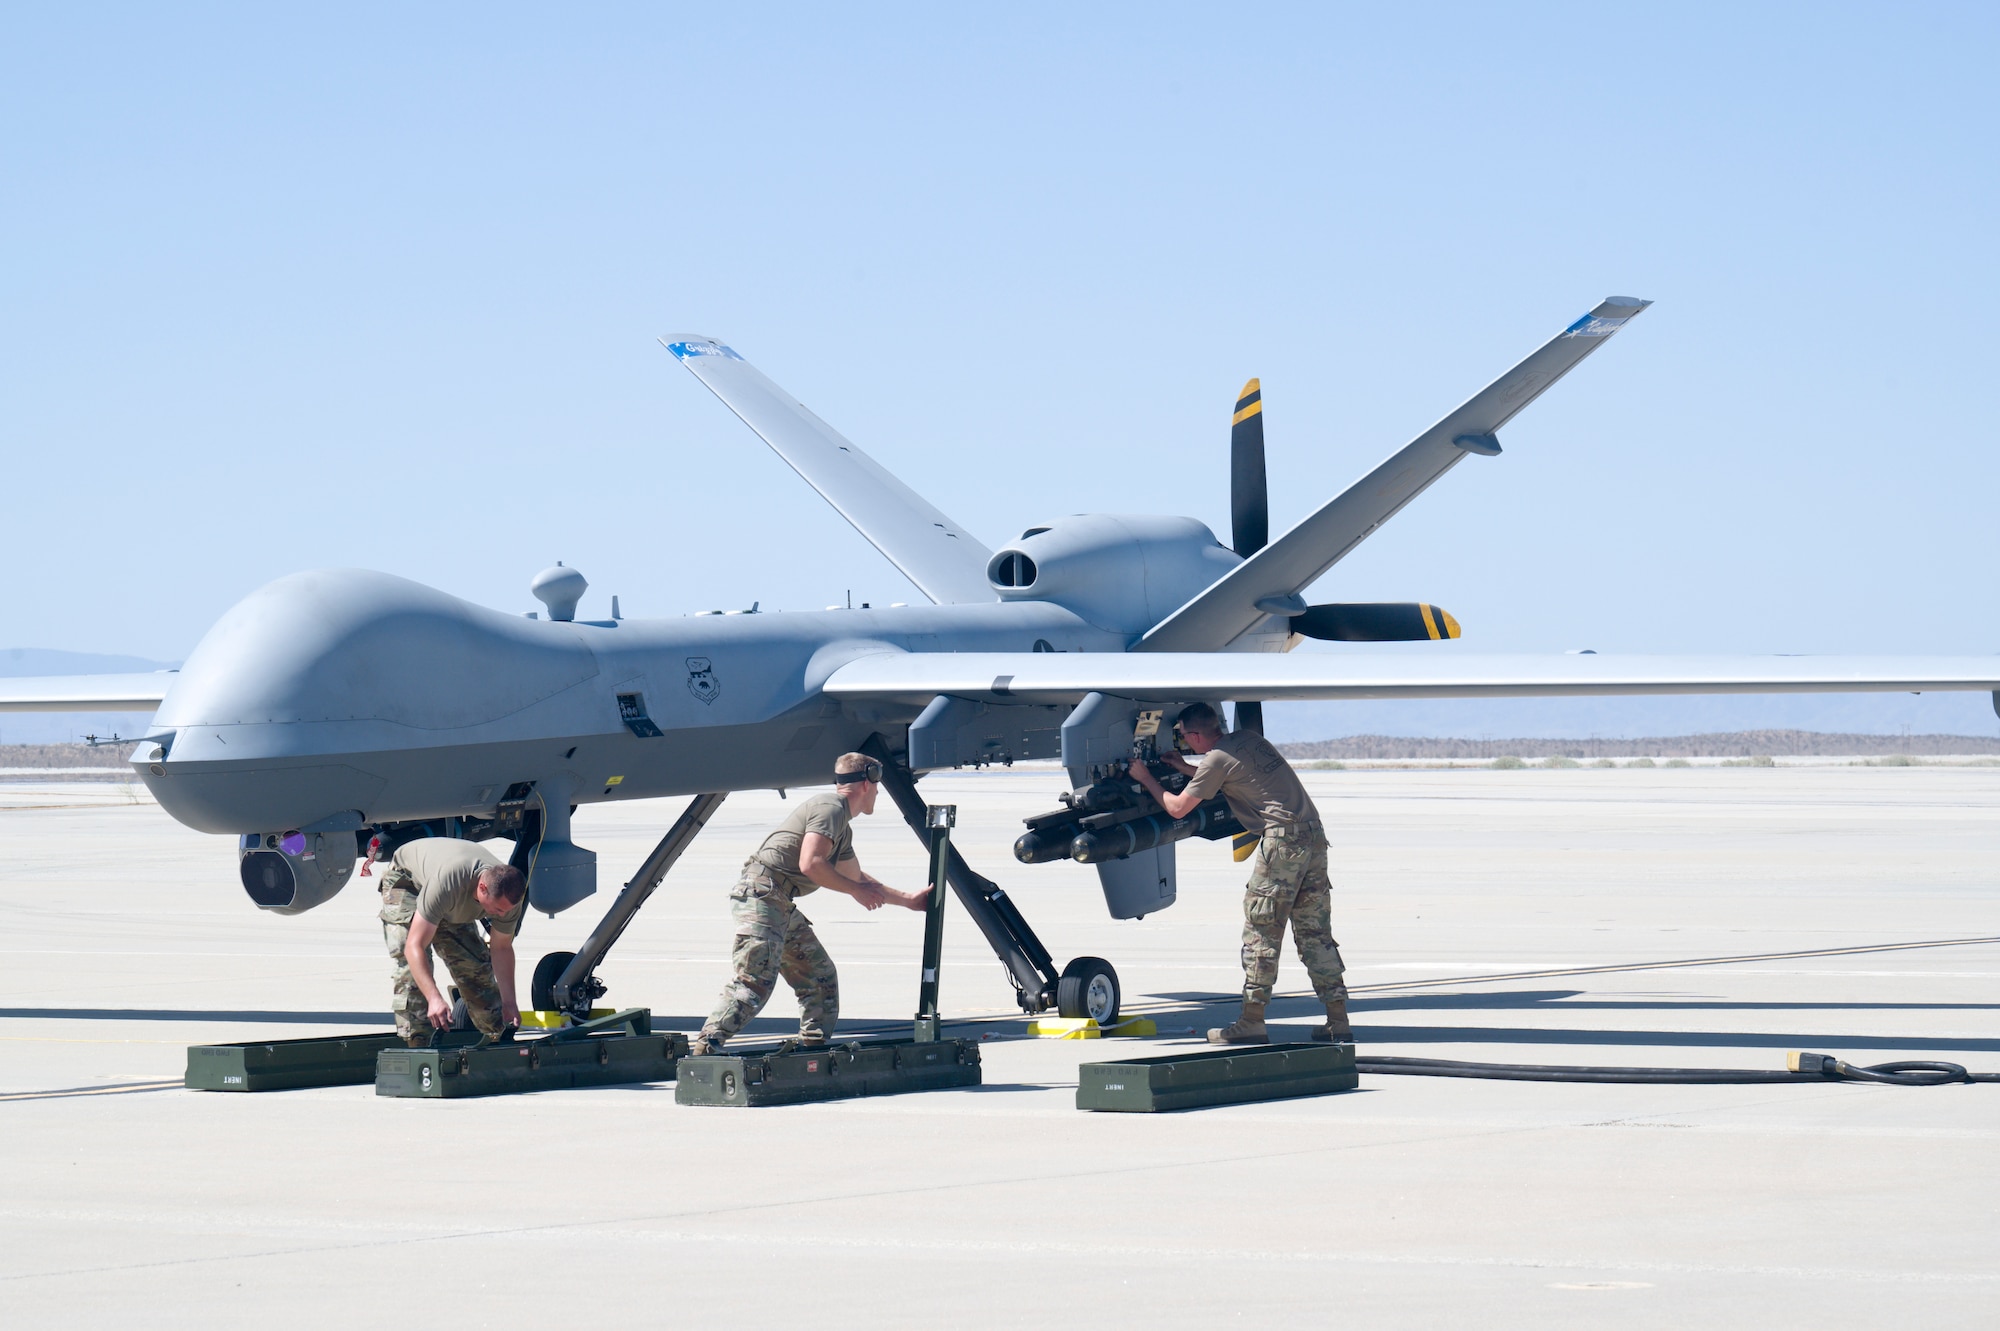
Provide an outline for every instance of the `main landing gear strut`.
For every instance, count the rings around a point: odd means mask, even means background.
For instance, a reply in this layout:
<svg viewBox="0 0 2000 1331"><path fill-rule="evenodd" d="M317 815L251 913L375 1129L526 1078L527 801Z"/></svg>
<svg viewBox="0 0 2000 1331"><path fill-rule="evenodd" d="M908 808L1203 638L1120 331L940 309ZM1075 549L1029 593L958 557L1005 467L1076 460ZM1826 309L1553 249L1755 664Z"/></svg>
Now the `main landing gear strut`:
<svg viewBox="0 0 2000 1331"><path fill-rule="evenodd" d="M697 795L643 863L631 881L626 884L601 921L577 952L558 951L543 955L535 970L531 987L532 1005L536 1010L565 1012L578 1020L588 1019L593 1003L607 991L595 972L629 923L726 798L726 792Z"/></svg>
<svg viewBox="0 0 2000 1331"><path fill-rule="evenodd" d="M954 846L947 846L946 873L952 888L1006 969L1022 1011L1034 1014L1056 1009L1061 1017L1094 1019L1102 1027L1116 1023L1122 998L1115 969L1100 957L1078 957L1057 973L1050 954L1010 898L999 886L972 870ZM926 807L908 765L892 754L879 734L871 736L861 749L884 765L883 783L907 823L929 849L933 834L926 824Z"/></svg>

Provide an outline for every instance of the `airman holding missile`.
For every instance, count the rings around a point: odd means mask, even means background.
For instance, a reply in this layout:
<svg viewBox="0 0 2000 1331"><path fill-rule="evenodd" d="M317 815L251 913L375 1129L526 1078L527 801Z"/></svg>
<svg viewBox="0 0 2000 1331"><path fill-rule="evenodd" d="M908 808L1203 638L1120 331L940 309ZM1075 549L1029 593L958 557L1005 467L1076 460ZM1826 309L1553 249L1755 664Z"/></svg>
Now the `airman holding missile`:
<svg viewBox="0 0 2000 1331"><path fill-rule="evenodd" d="M1227 1026L1207 1032L1210 1043L1257 1044L1269 1042L1265 1016L1277 975L1282 941L1289 921L1296 949L1327 1012L1327 1023L1311 1032L1313 1040L1352 1041L1342 958L1330 928L1330 884L1327 871L1328 844L1316 808L1291 766L1270 742L1254 731L1223 732L1219 714L1207 703L1196 703L1181 711L1176 729L1201 761L1193 766L1173 752L1164 759L1190 778L1180 793L1168 792L1143 761L1134 761L1128 770L1172 817L1182 818L1219 792L1244 828L1260 834L1245 895L1241 958L1245 974L1241 1017Z"/></svg>

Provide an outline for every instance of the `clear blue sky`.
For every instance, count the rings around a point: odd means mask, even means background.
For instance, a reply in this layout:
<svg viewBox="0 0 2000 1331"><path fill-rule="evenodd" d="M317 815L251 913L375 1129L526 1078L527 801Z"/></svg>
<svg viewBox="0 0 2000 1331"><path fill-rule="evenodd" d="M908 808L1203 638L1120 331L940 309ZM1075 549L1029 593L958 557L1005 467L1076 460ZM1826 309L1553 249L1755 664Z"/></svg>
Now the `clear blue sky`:
<svg viewBox="0 0 2000 1331"><path fill-rule="evenodd" d="M618 592L628 615L912 598L907 585L653 342L666 330L719 335L990 543L1054 513L1186 511L1225 531L1227 415L1243 378L1263 376L1278 529L1284 528L1607 293L1659 303L1509 429L1503 458L1467 462L1320 583L1317 599L1431 599L1451 609L1479 650L1994 652L1994 269L1997 10L1990 6L1590 6L1289 7L13 7L1 22L0 447L6 458L7 645L181 658L234 599L289 570L344 563L387 569L503 609L529 609L528 578L560 558L592 579L587 614Z"/></svg>

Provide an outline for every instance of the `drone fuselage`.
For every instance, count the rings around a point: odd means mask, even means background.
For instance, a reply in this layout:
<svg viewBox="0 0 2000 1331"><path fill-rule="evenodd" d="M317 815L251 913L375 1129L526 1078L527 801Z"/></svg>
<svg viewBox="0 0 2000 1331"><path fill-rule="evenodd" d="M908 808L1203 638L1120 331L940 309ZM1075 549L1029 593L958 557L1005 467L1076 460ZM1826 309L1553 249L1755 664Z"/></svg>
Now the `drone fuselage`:
<svg viewBox="0 0 2000 1331"><path fill-rule="evenodd" d="M530 782L546 801L568 804L824 783L837 755L913 720L917 710L900 704L848 705L821 696L820 685L834 669L860 656L883 652L1122 651L1128 640L1052 603L1037 601L799 612L692 615L675 619L554 622L492 611L398 577L356 570L328 570L287 576L255 592L221 619L183 667L132 762L163 808L179 821L204 832L245 833L307 828L351 812L369 823L491 813L506 790Z"/></svg>

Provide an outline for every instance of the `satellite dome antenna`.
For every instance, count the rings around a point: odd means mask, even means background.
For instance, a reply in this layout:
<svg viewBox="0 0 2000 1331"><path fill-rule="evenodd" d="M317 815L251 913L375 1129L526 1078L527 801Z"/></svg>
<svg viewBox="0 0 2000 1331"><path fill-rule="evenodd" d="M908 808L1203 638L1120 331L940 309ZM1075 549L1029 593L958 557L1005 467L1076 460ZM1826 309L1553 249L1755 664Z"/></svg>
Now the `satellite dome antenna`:
<svg viewBox="0 0 2000 1331"><path fill-rule="evenodd" d="M578 603L589 584L579 571L566 567L559 561L556 565L537 574L530 584L531 593L544 604L552 621L567 622L573 621Z"/></svg>

